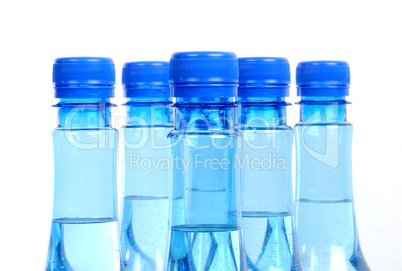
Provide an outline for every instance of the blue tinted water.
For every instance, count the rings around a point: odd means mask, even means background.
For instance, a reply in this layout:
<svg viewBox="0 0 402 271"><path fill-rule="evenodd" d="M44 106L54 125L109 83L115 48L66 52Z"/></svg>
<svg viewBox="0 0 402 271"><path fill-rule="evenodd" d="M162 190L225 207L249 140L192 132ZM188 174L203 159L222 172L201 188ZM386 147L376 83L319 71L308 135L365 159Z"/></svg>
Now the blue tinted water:
<svg viewBox="0 0 402 271"><path fill-rule="evenodd" d="M82 270L89 271L99 271L122 270L120 258L118 235L117 233L118 227L117 221L111 218L85 219L61 219L53 220L52 225L52 233L49 250L47 271L58 271L62 270L69 271L78 271Z"/></svg>
<svg viewBox="0 0 402 271"><path fill-rule="evenodd" d="M241 215L240 170L235 164L239 149L240 134L233 129L234 109L234 104L223 97L221 103L210 103L210 98L186 98L185 102L175 104L175 129L169 134L170 150L172 158L171 184L170 193L170 222L169 255L167 265L167 270L211 270L246 270L246 264L241 229L242 225ZM191 101L196 103L186 103Z"/></svg>
<svg viewBox="0 0 402 271"><path fill-rule="evenodd" d="M369 270L359 246L355 221L354 206L354 202L349 200L327 201L318 201L301 199L297 201L299 217L298 215L298 237L300 258L303 263L303 267L307 270L364 270Z"/></svg>
<svg viewBox="0 0 402 271"><path fill-rule="evenodd" d="M279 214L252 212L243 212L243 223L244 239L247 256L247 260L248 270L256 271L263 270L301 270L297 255L297 250L295 244L295 238L292 225L293 223L293 216L289 214Z"/></svg>
<svg viewBox="0 0 402 271"><path fill-rule="evenodd" d="M166 250L168 231L168 205L169 207L168 197L148 197L132 196L130 197L125 197L124 202L122 224L121 244L122 248L125 270L163 270L166 257Z"/></svg>
<svg viewBox="0 0 402 271"><path fill-rule="evenodd" d="M241 230L225 225L187 225L185 226L178 226L172 227L170 234L170 242L175 245L171 247L169 253L169 260L167 270L176 270L180 271L195 270L223 270L227 271L234 270L242 270L240 257L241 245Z"/></svg>
<svg viewBox="0 0 402 271"><path fill-rule="evenodd" d="M302 122L295 125L296 153L296 226L300 260L304 270L321 271L369 270L360 248L356 224L353 199L352 172L352 140L353 128L351 124L346 121L346 108L344 103L316 103L301 104Z"/></svg>
<svg viewBox="0 0 402 271"><path fill-rule="evenodd" d="M124 187L124 197L121 221L121 240L122 256L126 271L139 271L143 270L150 271L162 271L165 266L167 252L169 205L168 195L169 173L169 160L167 148L167 134L172 130L172 126L168 123L159 125L145 126L125 126L121 129L125 144ZM162 107L162 119L167 119L166 107ZM134 110L134 107L129 107L129 110Z"/></svg>
<svg viewBox="0 0 402 271"><path fill-rule="evenodd" d="M117 218L116 185L116 161L118 132L110 126L110 105L106 100L78 99L65 100L61 99L57 106L59 110L58 126L52 133L54 152L54 188L53 217L51 237L48 255L47 270L76 270L103 270L111 271L122 270L122 265L119 246Z"/></svg>
<svg viewBox="0 0 402 271"><path fill-rule="evenodd" d="M241 106L238 111L238 130L243 134L242 189L242 198L243 233L247 258L248 270L256 271L263 270L301 270L300 263L298 256L293 211L292 174L292 154L293 130L286 125L286 104L284 98L260 98L252 97L246 98L240 97L239 101Z"/></svg>

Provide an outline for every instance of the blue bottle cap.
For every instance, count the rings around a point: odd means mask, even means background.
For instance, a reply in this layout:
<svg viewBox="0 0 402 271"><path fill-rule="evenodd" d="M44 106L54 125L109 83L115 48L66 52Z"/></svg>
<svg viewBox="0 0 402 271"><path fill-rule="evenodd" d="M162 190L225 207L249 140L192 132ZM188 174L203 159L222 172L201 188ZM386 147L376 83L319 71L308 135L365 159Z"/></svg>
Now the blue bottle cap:
<svg viewBox="0 0 402 271"><path fill-rule="evenodd" d="M344 61L308 61L306 62L300 62L297 67L296 74L296 80L298 91L298 96L349 96L350 74L350 69L348 63Z"/></svg>
<svg viewBox="0 0 402 271"><path fill-rule="evenodd" d="M289 96L290 72L289 61L285 58L263 57L255 57L251 58L239 58L239 84L238 97L285 97Z"/></svg>
<svg viewBox="0 0 402 271"><path fill-rule="evenodd" d="M145 61L143 62L133 62L125 63L122 73L122 82L124 89L124 97L170 97L169 76L169 62L159 62Z"/></svg>
<svg viewBox="0 0 402 271"><path fill-rule="evenodd" d="M114 96L115 70L113 60L109 58L97 57L69 57L67 58L57 58L53 66L53 82L55 86L55 98L110 98Z"/></svg>
<svg viewBox="0 0 402 271"><path fill-rule="evenodd" d="M199 52L181 52L173 54L170 61L170 83L172 87L172 97L236 97L239 76L238 61L235 53L228 52L204 51Z"/></svg>

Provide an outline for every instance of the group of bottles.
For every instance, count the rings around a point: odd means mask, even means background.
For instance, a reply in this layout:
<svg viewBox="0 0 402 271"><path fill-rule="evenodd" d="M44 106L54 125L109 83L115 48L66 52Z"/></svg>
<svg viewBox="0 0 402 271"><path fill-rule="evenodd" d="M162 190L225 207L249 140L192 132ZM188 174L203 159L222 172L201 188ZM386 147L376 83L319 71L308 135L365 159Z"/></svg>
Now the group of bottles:
<svg viewBox="0 0 402 271"><path fill-rule="evenodd" d="M53 75L59 115L58 126L53 132L55 173L53 223L46 271L89 271L139 270L156 271L305 270L322 271L369 270L360 249L355 220L351 173L351 151L352 125L346 121L346 109L350 80L348 63L340 61L320 61L302 62L297 65L296 79L300 108L300 121L295 128L296 156L296 199L294 205L292 183L292 161L293 129L286 124L286 98L289 94L290 72L288 59L267 57L241 58L230 52L184 52L172 54L170 62L129 62L123 66L122 81L127 110L127 121L121 130L124 149L124 185L121 224L117 215L116 170L118 132L111 125L111 108L116 105L109 103L114 94L115 74L113 61L108 58L60 58L55 61Z"/></svg>

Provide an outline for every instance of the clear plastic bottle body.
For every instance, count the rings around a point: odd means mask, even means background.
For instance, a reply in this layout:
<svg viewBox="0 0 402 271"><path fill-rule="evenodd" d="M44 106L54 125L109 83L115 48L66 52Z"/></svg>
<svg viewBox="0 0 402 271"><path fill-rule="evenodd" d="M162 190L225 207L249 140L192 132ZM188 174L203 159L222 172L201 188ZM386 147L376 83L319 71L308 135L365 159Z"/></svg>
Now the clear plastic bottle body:
<svg viewBox="0 0 402 271"><path fill-rule="evenodd" d="M351 165L351 152L353 127L346 119L346 104L345 97L302 97L301 106L301 121L295 126L296 152L296 221L300 259L304 270L369 270L360 248L356 225L354 208Z"/></svg>
<svg viewBox="0 0 402 271"><path fill-rule="evenodd" d="M116 195L116 161L118 132L110 126L110 106L109 99L70 99L62 98L57 106L59 111L58 126L52 133L54 152L54 196L52 230L48 256L47 270L122 270L118 234Z"/></svg>
<svg viewBox="0 0 402 271"><path fill-rule="evenodd" d="M239 98L238 130L243 134L242 146L243 150L242 164L240 166L242 173L243 207L242 205L244 239L247 258L248 270L301 270L297 250L293 211L292 180L292 155L293 129L286 125L286 103L284 98L261 98L253 97Z"/></svg>
<svg viewBox="0 0 402 271"><path fill-rule="evenodd" d="M167 137L168 133L173 129L172 116L172 109L168 107L171 103L170 98L129 98L127 105L127 122L122 128L125 155L124 176L124 196L122 212L121 239L122 251L125 270L145 270L149 271L164 270L167 252L168 224L168 214L169 206L168 195L169 173L169 163Z"/></svg>
<svg viewBox="0 0 402 271"><path fill-rule="evenodd" d="M240 134L234 130L234 121L235 107L232 98L178 98L175 107L175 129L170 133L169 138L172 165L170 197L170 222L169 255L166 270L246 270L246 266L241 227L240 176L239 169L235 167L235 160L238 153Z"/></svg>

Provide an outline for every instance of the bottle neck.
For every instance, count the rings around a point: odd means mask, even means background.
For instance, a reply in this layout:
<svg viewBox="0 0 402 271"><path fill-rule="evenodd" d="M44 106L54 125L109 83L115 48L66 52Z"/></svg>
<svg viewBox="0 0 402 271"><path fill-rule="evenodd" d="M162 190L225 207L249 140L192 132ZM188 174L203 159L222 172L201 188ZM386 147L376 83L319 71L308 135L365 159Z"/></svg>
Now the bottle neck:
<svg viewBox="0 0 402 271"><path fill-rule="evenodd" d="M175 111L174 124L175 130L185 130L189 131L194 130L201 130L205 131L214 130L230 130L234 129L234 119L236 106L234 102L236 98L232 97L186 97L182 98L176 98L176 102L174 105Z"/></svg>
<svg viewBox="0 0 402 271"><path fill-rule="evenodd" d="M287 104L284 97L238 97L238 104L241 106L239 110L238 122L237 124L241 127L254 127L252 128L277 126L286 125L286 108Z"/></svg>
<svg viewBox="0 0 402 271"><path fill-rule="evenodd" d="M353 200L351 166L351 157L353 128L351 124L346 122L346 108L347 102L344 96L337 97L302 97L300 104L301 106L301 123L297 124L295 128L296 155L297 178L296 196L297 200L328 201L332 201Z"/></svg>
<svg viewBox="0 0 402 271"><path fill-rule="evenodd" d="M349 103L345 100L345 96L322 97L314 96L302 96L300 103L300 122L317 123L339 123L346 122L347 120L346 105Z"/></svg>
<svg viewBox="0 0 402 271"><path fill-rule="evenodd" d="M146 98L142 97L140 98L128 98L126 105L127 118L126 125L129 126L142 126L167 125L172 126L172 109L169 107L172 103L170 97L164 97Z"/></svg>
<svg viewBox="0 0 402 271"><path fill-rule="evenodd" d="M62 98L59 102L55 107L58 107L58 126L61 128L91 128L110 127L110 120L111 116L110 107L115 106L110 103L110 99L106 98Z"/></svg>

